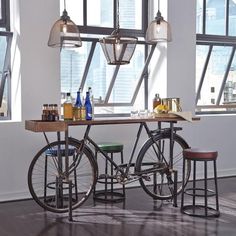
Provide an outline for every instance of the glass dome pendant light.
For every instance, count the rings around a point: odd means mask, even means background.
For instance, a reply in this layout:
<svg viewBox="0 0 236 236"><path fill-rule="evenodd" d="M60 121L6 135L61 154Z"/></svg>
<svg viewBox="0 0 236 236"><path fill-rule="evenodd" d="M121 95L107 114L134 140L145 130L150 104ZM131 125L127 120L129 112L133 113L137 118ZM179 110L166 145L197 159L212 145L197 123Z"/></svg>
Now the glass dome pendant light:
<svg viewBox="0 0 236 236"><path fill-rule="evenodd" d="M137 37L125 36L121 36L120 32L119 17L119 0L115 1L117 3L116 28L111 34L112 35L103 38L99 40L101 46L105 55L108 64L111 65L122 65L129 64L134 52L136 45L137 41Z"/></svg>
<svg viewBox="0 0 236 236"><path fill-rule="evenodd" d="M48 42L48 46L51 47L70 48L80 47L82 46L82 42L80 37L80 33L78 28L76 24L70 19L66 10L66 4L65 0L64 1L64 10L60 19L55 22L51 29Z"/></svg>
<svg viewBox="0 0 236 236"><path fill-rule="evenodd" d="M159 0L158 1L158 11L155 18L149 25L146 32L146 42L150 44L154 44L158 42L167 42L171 41L171 35L170 26L168 22L164 20L159 9L160 9Z"/></svg>

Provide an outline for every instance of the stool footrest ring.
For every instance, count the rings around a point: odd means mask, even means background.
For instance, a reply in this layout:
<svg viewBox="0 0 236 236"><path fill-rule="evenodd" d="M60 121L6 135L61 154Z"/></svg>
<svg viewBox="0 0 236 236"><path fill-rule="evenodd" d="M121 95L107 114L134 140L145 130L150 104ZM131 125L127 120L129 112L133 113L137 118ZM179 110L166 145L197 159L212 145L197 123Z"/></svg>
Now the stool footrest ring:
<svg viewBox="0 0 236 236"><path fill-rule="evenodd" d="M97 191L94 195L93 199L104 203L114 203L124 201L125 197L124 194L123 194L119 192L114 192L116 191L111 192L107 191L108 192L102 191Z"/></svg>
<svg viewBox="0 0 236 236"><path fill-rule="evenodd" d="M182 207L181 212L190 216L203 217L219 217L220 213L219 211L213 208L208 206L206 207L203 205L186 205ZM207 209L207 215L205 215L205 209Z"/></svg>
<svg viewBox="0 0 236 236"><path fill-rule="evenodd" d="M186 190L185 188L184 194L192 196L201 197L205 197L204 192L205 190L202 188L187 188ZM216 194L213 190L209 189L207 189L207 197L211 197L216 196ZM203 192L202 194L198 192L202 191ZM195 189L195 194L193 194L193 193Z"/></svg>

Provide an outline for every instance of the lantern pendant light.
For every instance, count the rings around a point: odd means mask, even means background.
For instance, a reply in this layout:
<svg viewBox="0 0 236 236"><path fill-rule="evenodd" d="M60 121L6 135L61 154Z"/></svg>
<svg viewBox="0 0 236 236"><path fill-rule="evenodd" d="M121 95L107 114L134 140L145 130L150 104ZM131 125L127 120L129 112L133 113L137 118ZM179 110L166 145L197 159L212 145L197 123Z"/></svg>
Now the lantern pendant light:
<svg viewBox="0 0 236 236"><path fill-rule="evenodd" d="M170 26L168 22L164 20L159 9L160 9L159 0L158 1L158 11L156 16L154 20L150 23L146 32L146 42L150 44L154 44L158 42L167 42L171 41L171 37Z"/></svg>
<svg viewBox="0 0 236 236"><path fill-rule="evenodd" d="M57 20L54 24L51 29L49 38L48 42L48 46L51 47L70 48L80 47L82 46L82 42L80 37L80 33L78 28L76 24L70 19L66 10L66 5L65 0L64 1L64 10L62 15L59 20Z"/></svg>
<svg viewBox="0 0 236 236"><path fill-rule="evenodd" d="M136 37L125 36L121 36L120 32L119 17L119 0L116 1L117 4L116 27L116 29L110 34L112 35L103 38L99 40L100 43L106 58L108 64L111 65L122 65L129 64L134 52L136 45L137 41Z"/></svg>

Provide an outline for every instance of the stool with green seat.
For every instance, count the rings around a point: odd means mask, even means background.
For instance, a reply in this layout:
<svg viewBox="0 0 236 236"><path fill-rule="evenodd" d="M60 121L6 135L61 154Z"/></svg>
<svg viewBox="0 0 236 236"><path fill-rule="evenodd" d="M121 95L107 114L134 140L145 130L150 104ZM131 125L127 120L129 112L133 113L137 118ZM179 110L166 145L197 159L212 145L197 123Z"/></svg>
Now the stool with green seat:
<svg viewBox="0 0 236 236"><path fill-rule="evenodd" d="M123 201L125 198L125 189L124 185L123 185L121 190L117 188L114 188L118 183L114 175L115 174L114 167L106 158L105 161L105 168L104 173L99 174L98 178L97 183L104 185L104 188L99 190L96 189L96 185L94 189L94 194L93 196L94 200L106 203L110 202L114 203ZM116 161L114 161L118 164L123 164L124 160L123 159L123 144L106 142L107 143L100 143L99 142L98 147L108 155L109 155L112 160L114 160L115 155L113 154L120 154L120 163ZM99 150L95 150L95 156L98 162L98 157Z"/></svg>

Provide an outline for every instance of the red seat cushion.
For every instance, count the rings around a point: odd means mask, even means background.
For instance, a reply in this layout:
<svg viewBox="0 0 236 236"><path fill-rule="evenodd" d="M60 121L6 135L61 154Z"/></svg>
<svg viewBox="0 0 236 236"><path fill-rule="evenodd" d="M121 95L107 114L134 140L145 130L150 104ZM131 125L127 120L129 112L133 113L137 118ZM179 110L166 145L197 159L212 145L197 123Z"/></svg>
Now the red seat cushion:
<svg viewBox="0 0 236 236"><path fill-rule="evenodd" d="M185 149L183 152L183 157L186 159L200 161L207 161L216 160L217 156L218 156L218 152L213 150L209 150L197 148L192 148L188 149Z"/></svg>

